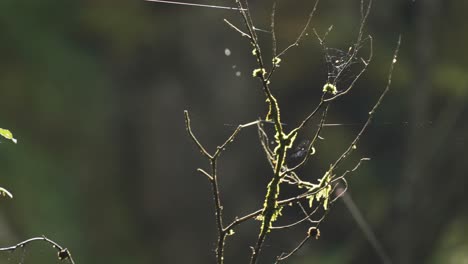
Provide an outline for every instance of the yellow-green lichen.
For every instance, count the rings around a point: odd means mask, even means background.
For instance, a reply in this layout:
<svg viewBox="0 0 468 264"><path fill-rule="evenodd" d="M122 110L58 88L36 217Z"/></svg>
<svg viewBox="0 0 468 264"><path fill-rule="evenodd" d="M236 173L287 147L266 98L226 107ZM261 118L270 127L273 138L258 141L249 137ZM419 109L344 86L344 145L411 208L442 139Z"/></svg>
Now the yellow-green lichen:
<svg viewBox="0 0 468 264"><path fill-rule="evenodd" d="M280 66L281 58L277 57L274 57L272 60L272 62L275 67L279 67Z"/></svg>
<svg viewBox="0 0 468 264"><path fill-rule="evenodd" d="M257 68L259 69L255 69L252 74L253 77L264 77L266 74L266 70L263 68Z"/></svg>
<svg viewBox="0 0 468 264"><path fill-rule="evenodd" d="M338 91L335 85L334 85L330 83L326 83L323 88L323 92L325 93L329 93L333 95L335 95L339 92Z"/></svg>

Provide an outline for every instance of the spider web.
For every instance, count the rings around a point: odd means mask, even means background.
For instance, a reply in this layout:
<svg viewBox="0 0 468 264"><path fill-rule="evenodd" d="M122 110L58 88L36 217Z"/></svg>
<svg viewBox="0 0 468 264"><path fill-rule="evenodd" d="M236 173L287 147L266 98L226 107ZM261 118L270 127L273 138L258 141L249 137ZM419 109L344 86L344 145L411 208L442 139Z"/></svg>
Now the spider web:
<svg viewBox="0 0 468 264"><path fill-rule="evenodd" d="M359 33L356 42L352 43L346 51L338 48L330 47L326 44L326 39L328 35L332 30L333 26L329 28L322 37L314 30L315 35L318 39L322 49L324 61L327 69L327 83L331 84L337 88L339 93L346 90L354 85L354 84L365 70L372 57L372 38L369 36L362 38L362 28ZM361 50L365 45L369 45L370 51L367 58L361 57Z"/></svg>
<svg viewBox="0 0 468 264"><path fill-rule="evenodd" d="M350 74L351 70L351 66L352 66L358 62L357 58L352 54L350 49L346 52L342 50L335 48L324 47L324 58L327 65L327 81L332 84L336 85L339 80L343 79L343 77L351 78L355 75Z"/></svg>

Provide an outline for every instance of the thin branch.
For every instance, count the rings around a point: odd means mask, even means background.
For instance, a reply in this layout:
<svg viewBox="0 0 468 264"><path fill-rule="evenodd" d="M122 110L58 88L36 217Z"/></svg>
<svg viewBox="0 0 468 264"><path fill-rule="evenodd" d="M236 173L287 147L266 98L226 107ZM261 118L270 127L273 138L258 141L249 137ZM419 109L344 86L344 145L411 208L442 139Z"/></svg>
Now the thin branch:
<svg viewBox="0 0 468 264"><path fill-rule="evenodd" d="M222 20L226 23L232 28L236 31L240 33L243 37L246 37L250 39L251 38L250 35L249 35L241 30L226 19Z"/></svg>
<svg viewBox="0 0 468 264"><path fill-rule="evenodd" d="M294 171L305 164L310 157L311 154L314 146L315 142L319 136L325 122L327 113L328 112L329 104L327 104L327 106L323 113L318 127L314 136L310 142L307 152L304 158L295 166L286 170L285 170L284 174L290 173L290 172ZM323 104L323 95L322 98L319 104L313 112L305 119L303 121L296 129L298 131L303 128L310 118L315 115L315 114L318 110Z"/></svg>
<svg viewBox="0 0 468 264"><path fill-rule="evenodd" d="M299 243L299 245L295 247L292 251L285 255L284 254L284 253L280 255L277 259L275 263L279 263L279 262L284 260L288 258L298 251L311 237L312 236L308 235Z"/></svg>
<svg viewBox="0 0 468 264"><path fill-rule="evenodd" d="M313 221L310 219L308 220L316 225L308 229L307 235L291 252L287 253L283 253L279 256L277 257L276 264L290 257L300 249L311 237L315 237L317 240L320 235L320 231L318 228L321 223L325 218L328 213L328 209L319 221ZM307 214L303 206L299 203L299 205L304 213L305 214ZM314 232L311 231L316 231Z"/></svg>
<svg viewBox="0 0 468 264"><path fill-rule="evenodd" d="M277 55L277 42L275 28L275 18L277 2L279 1L275 0L273 4L271 16L271 24L272 42L272 47L273 57L274 59Z"/></svg>
<svg viewBox="0 0 468 264"><path fill-rule="evenodd" d="M256 217L262 213L263 209L260 209L256 211L242 217L238 218L236 216L235 220L228 225L226 226L225 230L227 231L234 228L236 226L248 220L252 219Z"/></svg>
<svg viewBox="0 0 468 264"><path fill-rule="evenodd" d="M213 180L211 181L212 185L212 190L213 196L215 203L215 215L217 227L218 235L218 241L216 250L217 262L218 264L222 264L224 260L224 246L226 235L224 231L223 218L222 214L223 208L221 204L221 201L217 176L217 156L211 160L211 167Z"/></svg>
<svg viewBox="0 0 468 264"><path fill-rule="evenodd" d="M316 0L315 4L312 11L310 13L307 21L301 32L295 42L291 44L281 52L277 55L277 44L274 26L275 24L274 19L276 6L276 2L274 3L273 10L271 16L272 39L273 55L272 67L270 71L267 76L266 81L268 82L275 71L279 66L280 58L283 55L291 48L299 45L299 43L306 34L307 36L306 32L310 24L312 18L316 10L319 0Z"/></svg>
<svg viewBox="0 0 468 264"><path fill-rule="evenodd" d="M265 132L261 123L259 123L258 125L257 123L257 128L259 139L259 140L264 151L268 161L272 169L274 169L274 153L269 146L269 138L266 132Z"/></svg>
<svg viewBox="0 0 468 264"><path fill-rule="evenodd" d="M248 0L245 1L246 8L244 6L240 0L236 0L237 6L238 4L239 9L245 9L247 10L241 10L241 15L248 32L250 42L254 48L253 52L256 57L259 68L265 70L265 64L264 64L261 50L256 33L252 20L248 6ZM260 78L262 82L262 87L265 94L269 102L270 106L274 105L273 110L275 111L273 120L275 123L275 127L282 131L282 127L279 118L279 112L277 108L277 104L276 99L272 94L269 87L269 78L271 75L270 73L267 79L264 75L260 74Z"/></svg>
<svg viewBox="0 0 468 264"><path fill-rule="evenodd" d="M371 159L369 158L361 158L360 160L355 167L351 170L346 170L341 176L334 178L332 178L330 182L333 183L342 180L348 173L356 171L361 165L363 161L368 161Z"/></svg>
<svg viewBox="0 0 468 264"><path fill-rule="evenodd" d="M0 196L8 196L9 198L13 198L13 196L9 191L2 187L0 187Z"/></svg>
<svg viewBox="0 0 468 264"><path fill-rule="evenodd" d="M186 127L188 133L191 139L192 139L199 149L201 153L209 159L213 159L213 157L207 152L203 146L198 140L192 131L191 126L191 122L188 111L186 110L184 110L184 114Z"/></svg>
<svg viewBox="0 0 468 264"><path fill-rule="evenodd" d="M263 120L257 120L244 124L238 125L238 127L236 129L226 141L220 146L218 146L216 151L213 155L213 158L217 158L221 153L227 146L228 145L234 142L234 140L239 132L241 131L241 129L251 126L256 125L259 123L263 122Z"/></svg>
<svg viewBox="0 0 468 264"><path fill-rule="evenodd" d="M324 95L323 93L319 103L316 107L301 123L296 129L298 131L304 127L309 121L311 118L315 116L315 115L318 111L323 105L325 101L324 100Z"/></svg>
<svg viewBox="0 0 468 264"><path fill-rule="evenodd" d="M361 18L360 25L356 42L354 43L354 47L350 56L345 64L345 66L339 71L337 75L334 79L337 80L349 66L351 62L355 59L358 53L362 46L362 42L363 42L362 38L364 31L364 27L366 24L367 19L372 5L372 0L369 0L366 10L365 14L363 16L362 13L364 6L364 0L361 0ZM368 62L365 66L366 68L367 66ZM372 55L372 50L371 53Z"/></svg>
<svg viewBox="0 0 468 264"><path fill-rule="evenodd" d="M235 220L230 223L230 224L226 226L225 231L232 229L238 225L256 217L263 213L263 209L259 209L242 217L236 217ZM312 192L308 191L294 197L293 197L278 201L278 205L281 206L287 205L287 204L299 201L317 193L323 189L324 187L316 189Z"/></svg>
<svg viewBox="0 0 468 264"><path fill-rule="evenodd" d="M323 47L321 48L325 48L324 44L325 40L328 35L333 29L333 25L330 25L327 30L324 34L323 38L322 36L321 38L320 36L316 30L317 29L313 28L313 31L316 37L319 41L319 44Z"/></svg>
<svg viewBox="0 0 468 264"><path fill-rule="evenodd" d="M278 205L283 206L295 202L297 202L319 192L327 186L313 190L313 192L309 191L303 193L297 196L278 201ZM263 209L260 209L242 217L238 217L225 228L225 231L232 229L236 226L248 220L252 219L256 217L262 213ZM331 180L331 183L341 180L345 179L344 177L347 173L356 171L364 161L370 160L367 158L362 158L352 170L348 170L341 176ZM303 205L299 204L305 214L308 215L308 214L302 206ZM324 215L318 222L319 223L324 219ZM316 221L312 221L312 223L318 223ZM297 186L302 183L296 183ZM311 213L313 214L317 209L316 209ZM277 228L271 228L274 229L279 229Z"/></svg>
<svg viewBox="0 0 468 264"><path fill-rule="evenodd" d="M305 213L305 217L291 224L280 226L272 226L271 228L272 230L277 229L281 229L290 228L295 226L307 220L317 223L324 219L322 217L321 219L315 221L310 219L310 217L318 211L319 207L317 206L311 213L303 212ZM300 203L299 204L303 210L305 209L300 204Z"/></svg>
<svg viewBox="0 0 468 264"><path fill-rule="evenodd" d="M344 153L340 156L332 166L335 169L339 164L342 161L356 148L357 144L369 125L372 121L376 111L379 107L389 90L391 85L394 66L396 64L399 50L401 43L401 37L400 35L397 44L390 67L387 80L387 84L385 88L377 101L370 112L367 120L356 137L355 138Z"/></svg>
<svg viewBox="0 0 468 264"><path fill-rule="evenodd" d="M170 4L181 5L188 6L201 7L219 9L224 9L236 11L241 11L243 10L238 8L232 7L222 6L212 5L200 4L192 3L180 2L176 1L158 0L146 0L144 1L161 3Z"/></svg>
<svg viewBox="0 0 468 264"><path fill-rule="evenodd" d="M330 204L334 204L333 203L344 195L348 189L349 186L347 181L346 178L342 177L341 180L344 184L344 188L340 186L342 185L338 183L334 185L332 190L331 193L336 193L336 197L332 200L331 199Z"/></svg>
<svg viewBox="0 0 468 264"><path fill-rule="evenodd" d="M299 201L303 199L307 198L318 193L327 187L327 185L326 185L311 191L309 190L305 192L294 197L289 198L278 201L278 205L285 205L294 202Z"/></svg>
<svg viewBox="0 0 468 264"><path fill-rule="evenodd" d="M248 5L248 1L245 0L246 11L240 11L250 38L251 43L254 47L253 54L256 56L258 67L254 72L254 77L258 77L261 81L263 90L265 94L269 109L266 119L274 121L276 133L278 136L278 145L274 152L275 152L275 157L274 162L275 166L274 170L274 174L267 188L264 205L262 212L263 217L257 241L253 250L250 261L251 264L256 264L261 249L269 230L271 224L274 220L278 211L277 203L279 192L279 186L281 178L280 172L281 173L286 156L286 152L289 147L292 138L291 134L287 135L283 132L283 128L280 118L280 110L277 99L272 95L269 85L269 79L271 76L271 72L266 78L265 74L266 72L261 50L255 30ZM241 0L235 0L239 8L244 9Z"/></svg>
<svg viewBox="0 0 468 264"><path fill-rule="evenodd" d="M214 180L213 176L212 176L208 173L202 169L200 168L198 168L197 171L203 174L207 177L208 177L209 180L212 181Z"/></svg>
<svg viewBox="0 0 468 264"><path fill-rule="evenodd" d="M224 228L222 212L223 207L221 201L219 189L218 179L217 172L217 160L220 155L225 149L228 145L232 143L238 134L241 130L243 128L259 124L264 120L258 120L244 124L238 126L236 129L228 138L223 144L217 147L215 153L213 154L208 153L203 146L196 137L193 132L191 128L191 123L189 114L187 110L184 111L186 129L189 135L204 156L206 156L210 162L211 166L211 174L204 171L205 170L200 169L196 170L208 177L212 185L212 193L214 201L216 223L217 227L218 235L218 241L216 249L217 263L222 264L224 260L224 248L225 240L227 236L230 229L226 229Z"/></svg>
<svg viewBox="0 0 468 264"><path fill-rule="evenodd" d="M306 34L306 32L309 26L315 12L317 8L319 1L320 0L316 0L314 6L312 10L309 14L308 19L301 32L295 42L291 44L287 47L281 52L276 56L279 57L280 57L286 53L291 48L299 45L299 43Z"/></svg>
<svg viewBox="0 0 468 264"><path fill-rule="evenodd" d="M248 21L251 27L252 33L252 37L258 44L258 37L256 33L255 28L251 14L249 6L249 4L248 0L244 0L245 4L245 10L242 10L241 13L243 13ZM242 9L242 8L243 7L239 8Z"/></svg>
<svg viewBox="0 0 468 264"><path fill-rule="evenodd" d="M0 251L13 251L17 249L18 248L22 248L27 245L33 242L39 241L43 241L51 245L52 245L53 248L57 249L57 256L59 260L63 260L67 259L71 262L69 263L75 264L70 252L68 249L63 247L57 243L48 238L44 236L40 237L36 237L28 239L17 244L13 246L8 247L0 248Z"/></svg>
<svg viewBox="0 0 468 264"><path fill-rule="evenodd" d="M217 158L226 147L233 142L237 135L241 130L243 128L244 128L255 125L260 122L263 122L263 120L258 120L244 124L239 125L236 129L224 143L220 146L218 146L214 154L212 155L207 151L196 137L193 132L191 128L191 122L189 114L187 110L184 110L185 121L186 125L186 129L193 142L195 143L203 155L207 157L209 160L213 160Z"/></svg>

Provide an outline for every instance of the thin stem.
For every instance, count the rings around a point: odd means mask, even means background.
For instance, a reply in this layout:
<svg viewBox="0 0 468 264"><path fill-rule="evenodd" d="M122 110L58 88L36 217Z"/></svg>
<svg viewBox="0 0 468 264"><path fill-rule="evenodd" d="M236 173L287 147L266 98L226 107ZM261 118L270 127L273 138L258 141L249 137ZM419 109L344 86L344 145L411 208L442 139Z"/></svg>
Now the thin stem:
<svg viewBox="0 0 468 264"><path fill-rule="evenodd" d="M368 119L367 120L356 137L345 151L335 162L332 166L332 168L336 168L339 164L342 161L355 149L357 144L369 125L370 125L373 119L374 115L376 111L379 107L388 92L389 92L392 80L392 76L395 63L396 65L399 50L401 43L401 36L399 36L398 42L395 50L388 74L387 83L386 87L381 94L379 98L369 113Z"/></svg>
<svg viewBox="0 0 468 264"><path fill-rule="evenodd" d="M203 146L198 140L194 134L191 128L191 122L189 114L187 110L185 110L184 113L186 128L187 131L190 137L194 142L199 149L201 153L209 159L210 159L214 158L207 152Z"/></svg>
<svg viewBox="0 0 468 264"><path fill-rule="evenodd" d="M295 166L284 171L284 175L294 171L305 164L309 158L313 149L315 142L319 136L325 122L327 113L328 112L329 104L327 104L327 106L323 113L317 130L308 147L307 153L306 154L304 158ZM300 126L295 129L298 130L302 129L310 118L315 115L315 114L318 110L323 104L323 97L322 95L322 99L316 109L302 122Z"/></svg>
<svg viewBox="0 0 468 264"><path fill-rule="evenodd" d="M197 171L203 174L207 177L209 177L207 178L211 181L215 180L213 178L213 176L212 176L207 172L200 168L198 168Z"/></svg>
<svg viewBox="0 0 468 264"><path fill-rule="evenodd" d="M180 2L176 1L160 0L146 0L144 1L161 3L170 4L181 5L188 6L201 7L219 9L225 9L229 10L240 11L240 9L233 7L221 6L213 5L209 5L192 3Z"/></svg>
<svg viewBox="0 0 468 264"><path fill-rule="evenodd" d="M273 4L271 16L271 24L272 42L272 47L273 57L274 59L277 55L277 42L275 28L275 18L277 2L279 1L275 0Z"/></svg>
<svg viewBox="0 0 468 264"><path fill-rule="evenodd" d="M223 21L236 31L240 33L243 37L246 37L250 39L251 38L250 35L249 35L241 30L233 24L226 19L223 20Z"/></svg>
<svg viewBox="0 0 468 264"><path fill-rule="evenodd" d="M285 255L284 254L280 254L282 255L278 257L275 263L279 263L279 262L284 260L288 258L298 251L311 237L312 236L307 235L292 251Z"/></svg>
<svg viewBox="0 0 468 264"><path fill-rule="evenodd" d="M346 170L341 176L334 178L331 179L331 183L339 181L345 178L345 176L349 173L356 171L361 165L363 161L368 161L371 159L367 158L361 158L360 160L355 167L351 170Z"/></svg>
<svg viewBox="0 0 468 264"><path fill-rule="evenodd" d="M232 229L236 226L248 220L252 219L256 217L262 213L263 209L260 209L256 211L242 217L238 218L236 218L233 222L226 226L225 231Z"/></svg>
<svg viewBox="0 0 468 264"><path fill-rule="evenodd" d="M271 228L272 230L277 229L281 229L290 228L295 226L307 220L309 220L314 221L310 219L311 216L318 211L319 207L317 207L310 213L305 213L305 217L291 224L280 226L272 226ZM321 221L320 219L319 221L315 221L317 222Z"/></svg>
<svg viewBox="0 0 468 264"><path fill-rule="evenodd" d="M309 14L307 21L303 28L301 32L298 36L295 42L291 44L278 54L277 57L279 57L285 54L291 48L299 45L299 43L306 34L308 28L310 24L318 5L319 1L320 0L316 0L314 6L312 10Z"/></svg>
<svg viewBox="0 0 468 264"><path fill-rule="evenodd" d="M38 241L44 241L51 245L52 245L53 248L57 249L57 255L59 259L60 260L69 259L69 260L71 264L75 264L70 252L68 249L63 247L57 243L50 239L44 236L40 237L36 237L28 239L17 244L13 246L8 247L0 248L0 251L13 251L17 249L18 248L22 248L28 244Z"/></svg>
<svg viewBox="0 0 468 264"><path fill-rule="evenodd" d="M218 264L222 264L223 262L224 249L224 245L226 234L224 231L223 222L221 201L219 191L218 181L217 176L217 167L216 158L211 159L211 167L213 180L211 181L212 185L212 190L215 203L215 214L218 233L218 242L216 250L217 262Z"/></svg>
<svg viewBox="0 0 468 264"><path fill-rule="evenodd" d="M364 4L364 0L361 0L361 18L360 25L356 42L354 44L351 55L346 62L344 67L340 70L336 76L337 77L334 77L335 81L339 79L340 77L349 66L351 63L356 57L361 47L363 41L362 38L364 31L364 27L365 27L368 16L370 14L370 10L372 5L372 0L369 0L366 10L365 14L363 16ZM368 62L365 66L366 68L367 66ZM336 85L336 83L333 84Z"/></svg>
<svg viewBox="0 0 468 264"><path fill-rule="evenodd" d="M214 154L210 154L204 147L196 137L192 130L190 117L188 111L185 109L184 113L186 129L190 137L203 155L208 158L211 166L211 174L201 169L196 170L208 177L212 186L212 194L214 201L216 223L218 235L218 240L216 250L216 258L218 264L222 264L224 260L224 250L225 240L229 232L230 228L224 228L222 211L223 207L221 201L218 181L217 168L217 160L226 147L233 142L241 130L243 128L259 124L263 120L258 120L244 124L239 125L223 144L217 147Z"/></svg>

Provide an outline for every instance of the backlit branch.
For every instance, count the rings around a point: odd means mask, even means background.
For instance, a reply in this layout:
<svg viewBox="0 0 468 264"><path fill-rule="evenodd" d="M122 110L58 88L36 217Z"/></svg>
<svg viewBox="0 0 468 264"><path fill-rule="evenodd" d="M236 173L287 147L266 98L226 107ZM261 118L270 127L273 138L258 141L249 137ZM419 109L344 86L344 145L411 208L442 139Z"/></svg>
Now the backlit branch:
<svg viewBox="0 0 468 264"><path fill-rule="evenodd" d="M63 247L57 243L50 239L44 236L40 237L36 237L28 239L17 244L13 246L8 247L0 248L0 251L14 251L19 248L23 248L29 244L35 242L45 242L49 244L55 249L57 250L57 256L59 260L69 260L71 264L75 264L70 252L68 249Z"/></svg>

